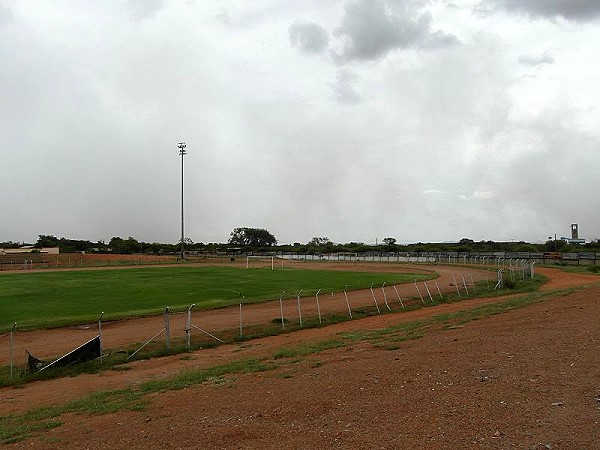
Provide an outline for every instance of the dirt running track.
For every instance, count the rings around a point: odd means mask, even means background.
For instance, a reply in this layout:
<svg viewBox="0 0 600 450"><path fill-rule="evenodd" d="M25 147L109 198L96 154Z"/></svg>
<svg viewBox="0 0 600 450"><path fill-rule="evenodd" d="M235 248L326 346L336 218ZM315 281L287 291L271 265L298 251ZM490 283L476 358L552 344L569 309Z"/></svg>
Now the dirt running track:
<svg viewBox="0 0 600 450"><path fill-rule="evenodd" d="M12 444L15 448L307 448L417 448L446 449L451 448L600 449L600 368L597 363L600 323L600 277L569 274L551 269L537 269L552 280L544 290L562 289L597 283L565 297L551 297L526 308L468 323L462 328L428 333L423 339L400 342L396 350L385 350L364 342L311 356L304 361L264 373L231 376L227 383L206 384L154 396L147 410L88 417L77 415L62 416L63 425L24 442ZM63 402L99 390L121 387L155 378L172 376L184 370L208 367L232 360L256 356L271 356L277 348L334 337L343 331L373 329L498 301L498 299L476 299L397 314L393 313L258 340L242 345L230 345L198 351L186 359L176 356L132 363L131 369L34 383L19 389L0 389L0 415ZM456 268L436 267L445 287ZM213 323L203 315L203 328ZM151 321L141 331L157 326ZM268 310L268 318L278 317Z"/></svg>
<svg viewBox="0 0 600 450"><path fill-rule="evenodd" d="M26 362L26 349L39 358L51 360L69 351L98 334L98 324L86 324L73 327L18 333L15 338L16 357L15 364L23 366ZM431 267L385 264L375 264L303 263L298 265L304 268L362 271L426 273L436 272L441 276L434 281L429 281L426 286L422 283L418 283L420 294L429 302L427 288L433 297L438 295L437 286L443 294L450 291L457 292L453 282L461 283L464 274L468 289L472 276L474 281L483 280L487 273L480 270L441 266ZM165 325L163 316L151 317L102 323L104 349L116 349L135 343L143 343L160 331ZM205 311L193 310L192 325L217 336L224 330L239 329L240 321L239 307ZM243 305L243 327L268 323L281 316L279 301L271 301L255 304ZM323 292L320 296L320 308L323 315L334 313L348 313L348 308L343 293L332 294ZM352 308L374 306L374 300L370 290L348 291L348 300ZM171 314L170 327L172 338L183 338L185 334L185 314ZM316 298L310 297L301 299L301 310L303 318L317 317ZM287 298L283 303L284 318L298 322L297 298ZM396 286L401 299L410 303L409 297L418 297L419 293L414 283ZM385 289L388 305L395 310L402 310L394 287L389 286ZM374 292L380 309L387 310L381 287L376 287ZM7 345L0 348L0 364L9 365L9 355ZM200 333L197 329L192 329L194 334ZM465 292L461 284L460 291ZM161 335L159 340L165 341Z"/></svg>

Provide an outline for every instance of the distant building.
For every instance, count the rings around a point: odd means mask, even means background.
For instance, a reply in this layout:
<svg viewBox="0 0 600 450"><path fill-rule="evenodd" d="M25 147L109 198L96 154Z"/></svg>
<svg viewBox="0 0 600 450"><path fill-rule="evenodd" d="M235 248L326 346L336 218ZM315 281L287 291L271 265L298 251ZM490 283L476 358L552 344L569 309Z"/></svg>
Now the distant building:
<svg viewBox="0 0 600 450"><path fill-rule="evenodd" d="M562 237L560 238L561 240L566 242L569 244L585 244L586 240L582 238L579 238L578 228L578 224L571 224L571 236L570 238L566 237Z"/></svg>
<svg viewBox="0 0 600 450"><path fill-rule="evenodd" d="M0 249L0 255L7 255L29 253L55 254L59 254L59 247L44 247L39 249L32 246L24 246L19 248L5 249Z"/></svg>

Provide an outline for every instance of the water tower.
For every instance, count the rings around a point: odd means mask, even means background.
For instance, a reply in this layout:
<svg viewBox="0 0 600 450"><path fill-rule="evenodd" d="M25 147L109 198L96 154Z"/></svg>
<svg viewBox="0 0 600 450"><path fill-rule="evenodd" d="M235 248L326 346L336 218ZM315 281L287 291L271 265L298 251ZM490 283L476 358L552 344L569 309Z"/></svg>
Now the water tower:
<svg viewBox="0 0 600 450"><path fill-rule="evenodd" d="M578 232L578 224L571 224L571 235L572 233L571 239L579 239Z"/></svg>

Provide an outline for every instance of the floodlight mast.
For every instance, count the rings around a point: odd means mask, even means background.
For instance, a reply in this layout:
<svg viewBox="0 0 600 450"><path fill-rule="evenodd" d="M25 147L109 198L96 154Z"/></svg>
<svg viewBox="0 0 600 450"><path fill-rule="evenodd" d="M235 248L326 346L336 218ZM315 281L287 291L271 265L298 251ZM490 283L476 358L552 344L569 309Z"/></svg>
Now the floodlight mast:
<svg viewBox="0 0 600 450"><path fill-rule="evenodd" d="M177 146L179 149L179 155L181 155L181 242L180 240L181 246L181 251L180 258L184 260L184 241L185 243L184 236L184 157L186 154L186 146L185 142L179 142Z"/></svg>

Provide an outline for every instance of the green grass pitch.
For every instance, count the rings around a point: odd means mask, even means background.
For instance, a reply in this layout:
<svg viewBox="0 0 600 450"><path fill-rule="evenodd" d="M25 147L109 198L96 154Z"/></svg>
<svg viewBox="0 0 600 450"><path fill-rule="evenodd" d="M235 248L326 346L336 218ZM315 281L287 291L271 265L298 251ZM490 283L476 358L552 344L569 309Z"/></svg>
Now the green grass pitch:
<svg viewBox="0 0 600 450"><path fill-rule="evenodd" d="M278 299L282 290L286 290L285 298L295 297L299 290L303 290L302 296L314 295L319 288L323 293L340 292L347 285L349 290L369 287L373 282L375 286L398 284L431 278L423 275L407 274L353 272L326 270L304 270L296 269L274 270L259 268L248 269L224 267L175 267L114 270L54 272L44 272L24 274L1 274L0 279L0 332L11 327L13 321L17 321L19 329L40 328L87 323L97 320L103 310L105 320L156 314L161 313L166 306L179 310L193 303L200 309L209 309L238 304L242 295L245 303Z"/></svg>

